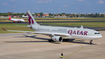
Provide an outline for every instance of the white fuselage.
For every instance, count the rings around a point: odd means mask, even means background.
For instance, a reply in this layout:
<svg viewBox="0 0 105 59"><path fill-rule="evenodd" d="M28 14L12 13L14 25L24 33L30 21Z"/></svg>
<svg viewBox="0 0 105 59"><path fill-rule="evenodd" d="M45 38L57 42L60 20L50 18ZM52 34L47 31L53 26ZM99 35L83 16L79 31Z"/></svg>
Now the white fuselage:
<svg viewBox="0 0 105 59"><path fill-rule="evenodd" d="M17 19L11 18L11 21L14 21L19 22L17 21L25 22L24 19Z"/></svg>
<svg viewBox="0 0 105 59"><path fill-rule="evenodd" d="M74 27L76 28L66 27L61 27L47 26L42 26L38 24L37 23L34 18L30 12L31 11L27 11L27 15L29 16L28 19L29 23L28 27L29 27L34 30L36 31L33 33L38 34L43 34L47 35L51 37L51 40L58 42L62 42L64 38L65 39L75 38L84 39L90 40L90 44L92 44L92 40L95 39L101 38L102 36L99 32L92 29L87 29L82 27L84 26L79 27L81 28L78 28Z"/></svg>
<svg viewBox="0 0 105 59"><path fill-rule="evenodd" d="M90 39L91 40L101 38L102 36L99 32L91 29L79 28L63 27L59 27L49 26L40 26L36 27L36 25L34 28L34 25L32 29L39 32L47 32L45 33L49 32L54 33L59 33L67 35L65 36L67 37L63 36L65 37L62 36L62 38L67 38L67 39L71 38L75 38L86 39Z"/></svg>

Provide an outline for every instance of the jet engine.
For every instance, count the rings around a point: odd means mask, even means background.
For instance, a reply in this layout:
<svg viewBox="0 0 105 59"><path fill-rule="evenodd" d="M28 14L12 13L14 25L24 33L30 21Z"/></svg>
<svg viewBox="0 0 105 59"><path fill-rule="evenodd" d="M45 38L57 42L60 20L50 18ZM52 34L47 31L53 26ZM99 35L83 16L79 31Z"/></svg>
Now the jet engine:
<svg viewBox="0 0 105 59"><path fill-rule="evenodd" d="M63 40L61 36L53 36L52 39L53 41L58 42L62 42Z"/></svg>

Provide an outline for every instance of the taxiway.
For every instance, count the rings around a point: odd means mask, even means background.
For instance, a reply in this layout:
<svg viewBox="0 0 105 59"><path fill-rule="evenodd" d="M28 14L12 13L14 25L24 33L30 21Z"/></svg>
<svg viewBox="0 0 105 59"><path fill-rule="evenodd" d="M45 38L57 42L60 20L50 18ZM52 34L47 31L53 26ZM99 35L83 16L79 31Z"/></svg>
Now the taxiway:
<svg viewBox="0 0 105 59"><path fill-rule="evenodd" d="M68 41L63 42L61 43L49 42L47 41L51 38L50 37L43 35L30 34L22 33L6 34L0 34L0 59L61 59L60 56L61 52L65 55L64 56L62 59L101 59L105 59L105 50L104 52L105 48L105 31L99 31L102 35L103 37L99 39L93 41L93 45L89 45L89 43L88 45L89 41L80 40L80 39L72 41L74 42Z"/></svg>

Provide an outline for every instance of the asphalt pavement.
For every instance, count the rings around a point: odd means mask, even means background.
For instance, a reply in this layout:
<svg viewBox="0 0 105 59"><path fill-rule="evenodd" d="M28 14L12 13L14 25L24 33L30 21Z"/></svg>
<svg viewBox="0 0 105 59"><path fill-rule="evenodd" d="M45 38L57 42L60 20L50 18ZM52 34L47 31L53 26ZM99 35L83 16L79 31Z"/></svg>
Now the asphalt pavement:
<svg viewBox="0 0 105 59"><path fill-rule="evenodd" d="M59 43L57 42L49 42L47 41L51 38L49 36L43 35L30 34L22 33L17 33L11 34L13 33L7 34L0 34L0 59L61 59L61 55L62 52L64 57L62 59L105 59L105 31L99 31L102 35L103 37L99 39L95 40L93 40L93 45L89 45L89 41L87 40L76 39L71 42L72 41L67 41Z"/></svg>

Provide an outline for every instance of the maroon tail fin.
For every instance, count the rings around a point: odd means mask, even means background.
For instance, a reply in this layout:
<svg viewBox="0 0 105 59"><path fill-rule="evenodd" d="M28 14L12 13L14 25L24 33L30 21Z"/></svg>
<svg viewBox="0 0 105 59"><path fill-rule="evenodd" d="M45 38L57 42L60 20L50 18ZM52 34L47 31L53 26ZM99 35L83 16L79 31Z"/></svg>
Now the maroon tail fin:
<svg viewBox="0 0 105 59"><path fill-rule="evenodd" d="M37 25L36 21L35 20L30 11L27 11L28 18L29 24L30 26L32 24Z"/></svg>

